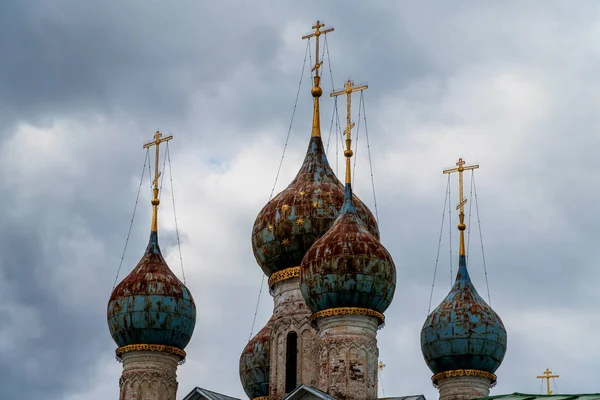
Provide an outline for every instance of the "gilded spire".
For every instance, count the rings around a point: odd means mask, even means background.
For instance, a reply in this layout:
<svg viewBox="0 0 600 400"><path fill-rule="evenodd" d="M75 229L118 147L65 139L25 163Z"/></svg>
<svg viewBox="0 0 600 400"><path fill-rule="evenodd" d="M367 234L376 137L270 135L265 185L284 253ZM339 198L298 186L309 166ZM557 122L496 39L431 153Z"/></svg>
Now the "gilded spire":
<svg viewBox="0 0 600 400"><path fill-rule="evenodd" d="M459 212L459 219L458 230L460 231L460 235L459 256L465 256L465 248L464 231L466 228L464 221L464 206L467 202L467 199L464 198L463 185L463 172L467 170L471 170L479 168L479 165L465 166L465 163L461 157L456 164L457 168L450 169L442 171L445 174L449 174L454 172L458 172L459 178L459 203L456 208Z"/></svg>
<svg viewBox="0 0 600 400"><path fill-rule="evenodd" d="M312 70L315 72L313 89L312 87L311 92L314 99L313 120L311 137L321 137L320 126L320 121L319 98L322 94L322 90L320 86L320 81L319 70L323 62L319 60L319 40L321 35L334 31L334 28L328 28L324 30L321 30L325 25L318 20L315 25L311 28L316 30L315 32L302 37L303 40L315 37L316 44L315 49L315 64Z"/></svg>
<svg viewBox="0 0 600 400"><path fill-rule="evenodd" d="M347 98L347 121L346 128L344 132L346 139L346 149L344 152L346 159L346 184L351 184L351 169L350 158L352 157L353 153L351 149L351 129L355 126L355 122L351 122L351 96L353 92L360 91L367 89L369 87L366 85L358 86L354 86L354 81L348 80L344 86L344 89L330 94L330 97L336 97L341 95L346 94Z"/></svg>
<svg viewBox="0 0 600 400"><path fill-rule="evenodd" d="M153 232L157 232L157 220L158 206L160 203L158 196L159 191L158 184L158 180L161 175L159 171L159 147L161 143L171 140L174 136L169 136L163 138L161 132L157 130L154 136L154 140L145 144L142 148L148 148L152 146L156 146L155 155L155 170L153 184L153 198L151 202L153 209L151 231Z"/></svg>

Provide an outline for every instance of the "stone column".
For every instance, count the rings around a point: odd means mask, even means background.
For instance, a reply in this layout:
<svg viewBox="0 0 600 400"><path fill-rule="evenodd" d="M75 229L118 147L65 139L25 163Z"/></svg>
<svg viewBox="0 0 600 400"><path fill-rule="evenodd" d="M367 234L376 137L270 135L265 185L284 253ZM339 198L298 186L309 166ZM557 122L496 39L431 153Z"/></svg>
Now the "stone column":
<svg viewBox="0 0 600 400"><path fill-rule="evenodd" d="M280 400L286 393L286 371L287 341L289 332L295 332L297 336L296 377L296 386L303 384L313 387L317 387L317 369L316 364L317 342L317 332L310 322L311 312L306 305L300 290L300 281L299 274L295 276L272 284L272 292L274 299L274 310L272 320L270 369L269 400Z"/></svg>
<svg viewBox="0 0 600 400"><path fill-rule="evenodd" d="M175 400L178 384L176 376L177 367L181 357L172 353L153 351L131 351L122 354L123 371L120 380L120 400Z"/></svg>
<svg viewBox="0 0 600 400"><path fill-rule="evenodd" d="M318 368L319 374L319 389L336 398L351 400L372 400L377 399L378 352L376 334L378 326L378 319L372 316L360 315L334 315L319 318L317 322L319 333Z"/></svg>
<svg viewBox="0 0 600 400"><path fill-rule="evenodd" d="M488 397L492 383L492 378L484 375L492 375L487 373L468 375L466 375L465 370L451 371L456 372L463 371L464 375L446 376L438 378L436 381L440 396L440 400L470 400L478 398ZM480 371L473 371L476 373Z"/></svg>

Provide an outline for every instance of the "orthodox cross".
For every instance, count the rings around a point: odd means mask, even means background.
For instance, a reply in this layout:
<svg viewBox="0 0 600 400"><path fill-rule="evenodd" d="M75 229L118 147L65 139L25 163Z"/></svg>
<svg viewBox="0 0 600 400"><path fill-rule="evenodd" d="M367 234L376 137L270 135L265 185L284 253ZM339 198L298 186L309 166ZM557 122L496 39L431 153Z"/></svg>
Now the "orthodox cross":
<svg viewBox="0 0 600 400"><path fill-rule="evenodd" d="M466 225L464 223L464 206L467 202L467 199L464 198L463 185L463 172L467 170L471 170L479 168L479 165L465 166L465 163L461 157L456 164L458 168L448 169L443 171L444 174L450 174L454 172L458 172L459 178L459 203L455 209L460 210L459 215L459 221L458 228L460 232L460 239L459 256L465 256L464 231L466 229Z"/></svg>
<svg viewBox="0 0 600 400"><path fill-rule="evenodd" d="M153 195L152 203L153 207L152 226L152 231L157 233L157 209L160 202L158 198L158 180L161 174L159 171L159 147L161 143L166 142L172 139L174 137L172 135L163 138L161 132L157 130L154 136L154 140L145 144L145 145L142 147L146 149L156 145L155 156L155 171L153 183Z"/></svg>
<svg viewBox="0 0 600 400"><path fill-rule="evenodd" d="M346 104L347 112L347 121L346 128L344 132L346 136L346 150L343 152L347 159L346 178L346 183L351 183L350 178L350 158L353 154L351 148L351 130L355 125L355 123L351 122L351 96L353 92L361 91L366 89L369 87L366 85L358 86L354 86L354 81L349 80L344 84L344 89L331 93L329 97L336 97L341 95L346 94L347 98L347 106Z"/></svg>
<svg viewBox="0 0 600 400"><path fill-rule="evenodd" d="M321 35L334 31L334 28L328 28L322 31L321 30L325 25L318 21L312 28L315 29L315 32L302 37L303 40L315 37L316 43L316 54L315 65L311 71L315 71L314 81L314 85L311 90L311 93L314 99L313 112L313 119L311 137L321 137L320 126L320 121L319 98L322 94L322 90L320 87L320 82L319 69L322 64L319 60L319 39Z"/></svg>
<svg viewBox="0 0 600 400"><path fill-rule="evenodd" d="M547 367L546 369L543 374L544 375L538 376L536 377L539 379L546 379L547 387L547 394L550 395L553 393L550 388L550 379L555 378L559 378L559 375L552 375L552 371L550 371Z"/></svg>
<svg viewBox="0 0 600 400"><path fill-rule="evenodd" d="M334 28L328 28L322 31L320 29L326 26L319 21L317 21L315 25L311 28L316 30L314 31L316 32L303 36L302 39L309 39L315 36L316 46L316 52L315 65L311 71L316 71L316 76L319 76L319 70L321 63L319 60L319 38L321 34L325 34L334 31Z"/></svg>

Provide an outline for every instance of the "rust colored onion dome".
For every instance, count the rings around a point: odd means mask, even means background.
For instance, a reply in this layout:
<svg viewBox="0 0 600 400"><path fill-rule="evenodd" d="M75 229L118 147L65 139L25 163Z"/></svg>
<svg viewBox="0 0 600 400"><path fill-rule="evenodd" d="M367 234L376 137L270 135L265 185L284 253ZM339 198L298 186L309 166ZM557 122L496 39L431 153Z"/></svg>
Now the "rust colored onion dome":
<svg viewBox="0 0 600 400"><path fill-rule="evenodd" d="M239 373L243 389L250 399L267 396L269 395L270 347L270 337L272 320L269 320L266 326L254 337L249 342L244 349L239 361Z"/></svg>
<svg viewBox="0 0 600 400"><path fill-rule="evenodd" d="M273 273L287 268L299 266L305 254L315 241L329 230L339 215L344 202L344 187L332 170L325 154L321 137L312 136L302 166L292 183L268 203L257 216L252 233L252 244L255 257L265 274L270 277ZM365 228L377 239L379 235L377 223L372 213L355 195L356 217L363 221Z"/></svg>
<svg viewBox="0 0 600 400"><path fill-rule="evenodd" d="M379 241L364 225L359 217L353 203L351 186L347 183L345 191L345 201L342 213L328 232L313 245L302 260L301 269L301 291L307 305L314 313L327 309L345 307L355 307L367 309L382 313L387 309L393 299L396 283L396 270L391 255Z"/></svg>
<svg viewBox="0 0 600 400"><path fill-rule="evenodd" d="M195 327L196 309L194 301L191 294L185 285L175 276L166 263L161 253L158 243L157 232L152 231L146 252L136 267L113 291L108 304L107 316L110 333L119 347L136 344L150 344L171 346L183 350L190 341Z"/></svg>

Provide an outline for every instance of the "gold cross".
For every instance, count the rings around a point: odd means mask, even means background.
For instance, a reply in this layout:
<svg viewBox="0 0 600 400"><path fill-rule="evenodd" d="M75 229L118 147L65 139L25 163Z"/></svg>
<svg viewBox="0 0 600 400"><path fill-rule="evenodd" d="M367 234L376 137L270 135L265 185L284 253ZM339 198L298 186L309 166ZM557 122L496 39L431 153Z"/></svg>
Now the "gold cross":
<svg viewBox="0 0 600 400"><path fill-rule="evenodd" d="M167 137L162 138L162 133L157 130L154 136L154 140L145 144L142 148L149 148L152 146L156 146L155 157L155 177L153 181L154 188L158 188L158 179L161 174L158 170L159 156L159 147L161 143L166 142L172 139L173 137L172 135Z"/></svg>
<svg viewBox="0 0 600 400"><path fill-rule="evenodd" d="M367 89L369 87L366 85L358 86L354 86L354 81L349 80L344 84L344 89L331 93L329 97L336 97L341 95L346 94L347 98L347 121L346 128L344 132L346 136L346 149L344 153L346 157L347 162L346 169L346 183L351 183L350 158L353 154L351 148L351 130L356 124L351 122L351 96L353 92L360 91Z"/></svg>
<svg viewBox="0 0 600 400"><path fill-rule="evenodd" d="M152 231L157 233L157 209L160 202L158 198L158 180L161 174L159 171L159 147L161 143L166 142L172 139L173 135L163 138L161 132L157 130L154 136L154 140L145 144L142 148L149 148L152 146L156 146L155 157L155 176L153 182L153 196L152 203L153 207L152 226Z"/></svg>
<svg viewBox="0 0 600 400"><path fill-rule="evenodd" d="M552 371L550 371L547 367L542 376L537 376L538 379L546 379L547 381L547 394L550 395L553 393L550 389L550 379L553 378L559 378L559 375L552 375Z"/></svg>
<svg viewBox="0 0 600 400"><path fill-rule="evenodd" d="M381 371L387 366L381 361L379 361L378 366L379 370Z"/></svg>
<svg viewBox="0 0 600 400"><path fill-rule="evenodd" d="M460 210L459 217L460 222L459 223L458 228L460 232L460 239L459 256L465 256L464 233L465 228L466 230L466 225L464 223L464 205L468 202L464 197L463 186L463 172L467 170L471 170L479 168L479 165L465 166L465 163L461 157L456 164L458 168L448 169L443 171L444 174L449 174L454 172L458 172L459 178L459 203L455 209Z"/></svg>
<svg viewBox="0 0 600 400"><path fill-rule="evenodd" d="M320 29L326 26L319 21L317 21L315 25L312 26L312 29L315 29L315 32L304 36L303 35L302 39L309 39L315 36L316 44L316 52L315 65L311 71L316 71L316 76L319 76L319 70L321 63L319 60L319 38L321 34L325 34L334 31L334 28L328 28L322 31Z"/></svg>

